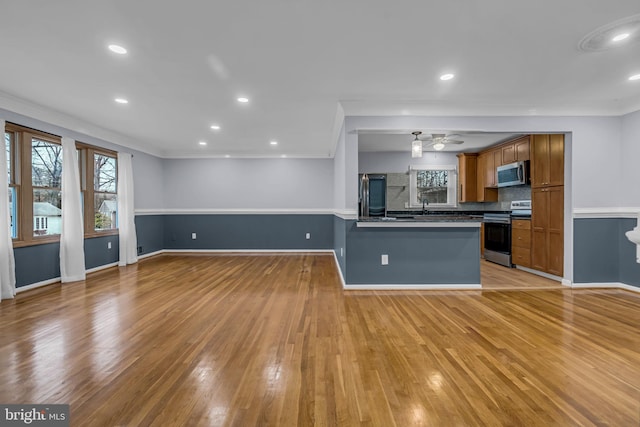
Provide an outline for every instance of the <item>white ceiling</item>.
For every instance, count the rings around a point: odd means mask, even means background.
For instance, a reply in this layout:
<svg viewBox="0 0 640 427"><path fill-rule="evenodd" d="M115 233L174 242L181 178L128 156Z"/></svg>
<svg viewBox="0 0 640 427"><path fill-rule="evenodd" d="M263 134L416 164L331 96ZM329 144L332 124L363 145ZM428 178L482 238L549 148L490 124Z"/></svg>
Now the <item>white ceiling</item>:
<svg viewBox="0 0 640 427"><path fill-rule="evenodd" d="M0 106L15 111L54 111L76 123L85 123L89 134L100 128L122 136L111 142L137 146L163 157L198 156L252 156L331 157L335 146L335 128L341 105L346 115L617 115L640 109L640 81L628 82L629 75L640 73L640 36L609 51L585 52L577 48L582 38L597 28L640 13L639 0L543 0L528 2L501 0L356 0L186 1L129 0L3 1L0 30ZM129 54L120 57L107 50L107 44L115 42L128 48ZM444 72L456 73L456 78L445 83L437 78ZM112 102L116 96L129 98L128 106ZM235 100L244 94L252 101L242 106ZM221 125L220 132L208 129L213 122ZM275 138L280 143L275 148L268 143Z"/></svg>

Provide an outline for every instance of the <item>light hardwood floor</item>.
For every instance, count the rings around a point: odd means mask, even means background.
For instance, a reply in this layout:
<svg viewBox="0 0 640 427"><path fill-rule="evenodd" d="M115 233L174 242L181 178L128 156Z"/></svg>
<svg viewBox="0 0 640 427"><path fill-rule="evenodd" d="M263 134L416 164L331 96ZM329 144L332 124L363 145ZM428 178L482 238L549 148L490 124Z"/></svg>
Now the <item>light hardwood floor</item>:
<svg viewBox="0 0 640 427"><path fill-rule="evenodd" d="M582 290L560 289L501 291L342 291L332 256L315 254L269 255L159 256L125 268L115 268L91 275L85 282L50 286L0 302L0 403L70 403L73 426L216 426L220 425L323 426L635 426L640 425L640 294L617 290Z"/></svg>
<svg viewBox="0 0 640 427"><path fill-rule="evenodd" d="M559 289L563 288L561 282L553 280L537 275L515 268L509 268L481 259L481 282L483 290L507 290L530 289Z"/></svg>

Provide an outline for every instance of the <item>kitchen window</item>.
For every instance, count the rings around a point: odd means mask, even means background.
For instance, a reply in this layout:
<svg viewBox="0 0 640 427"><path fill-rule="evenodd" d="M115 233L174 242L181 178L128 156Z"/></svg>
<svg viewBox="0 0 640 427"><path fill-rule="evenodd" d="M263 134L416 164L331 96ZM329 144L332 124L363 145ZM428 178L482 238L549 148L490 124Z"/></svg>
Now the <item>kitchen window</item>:
<svg viewBox="0 0 640 427"><path fill-rule="evenodd" d="M440 165L436 166L420 165L410 166L410 207L415 208L422 207L424 205L430 207L457 207L456 203L457 173L455 165Z"/></svg>

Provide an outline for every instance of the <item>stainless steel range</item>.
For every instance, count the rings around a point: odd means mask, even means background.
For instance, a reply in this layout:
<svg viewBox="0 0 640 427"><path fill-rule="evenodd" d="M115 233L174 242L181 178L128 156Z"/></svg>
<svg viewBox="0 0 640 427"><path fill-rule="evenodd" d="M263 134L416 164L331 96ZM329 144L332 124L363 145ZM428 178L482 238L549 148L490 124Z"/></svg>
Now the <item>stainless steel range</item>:
<svg viewBox="0 0 640 427"><path fill-rule="evenodd" d="M519 217L531 217L531 200L511 201L511 212L489 213L485 213L483 218L484 226L484 256L486 260L500 264L508 267L512 267L511 258L511 219Z"/></svg>

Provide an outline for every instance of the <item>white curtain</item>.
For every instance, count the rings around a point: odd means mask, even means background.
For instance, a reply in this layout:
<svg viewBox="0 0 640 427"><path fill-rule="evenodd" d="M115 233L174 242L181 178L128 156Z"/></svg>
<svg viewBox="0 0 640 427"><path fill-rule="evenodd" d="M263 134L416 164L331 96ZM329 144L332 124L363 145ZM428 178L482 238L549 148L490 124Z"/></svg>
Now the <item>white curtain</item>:
<svg viewBox="0 0 640 427"><path fill-rule="evenodd" d="M7 162L4 138L5 124L5 120L0 119L0 128L2 132L3 147L0 151L0 201L0 233L0 300L14 298L16 292L15 265L13 247L11 233L11 220L9 206L8 202L9 198L9 189L7 177Z"/></svg>
<svg viewBox="0 0 640 427"><path fill-rule="evenodd" d="M63 136L62 141L63 156L62 179L62 225L60 241L60 266L62 283L84 280L86 277L85 266L83 218L78 160L75 140Z"/></svg>
<svg viewBox="0 0 640 427"><path fill-rule="evenodd" d="M118 152L118 159L117 205L118 213L119 243L119 265L123 266L137 262L137 241L134 217L134 198L133 179L132 154Z"/></svg>

